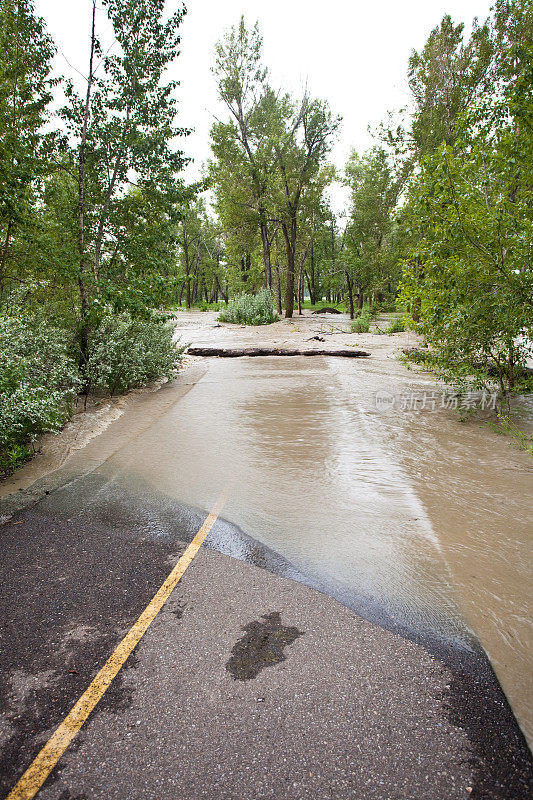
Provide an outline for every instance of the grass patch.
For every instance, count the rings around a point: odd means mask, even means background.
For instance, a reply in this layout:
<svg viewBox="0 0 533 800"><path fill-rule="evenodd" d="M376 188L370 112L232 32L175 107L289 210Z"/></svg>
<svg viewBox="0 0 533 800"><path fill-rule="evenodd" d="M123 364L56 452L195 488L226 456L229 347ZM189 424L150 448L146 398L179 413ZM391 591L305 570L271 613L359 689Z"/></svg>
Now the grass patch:
<svg viewBox="0 0 533 800"><path fill-rule="evenodd" d="M256 294L241 294L229 302L227 306L220 311L218 319L223 322L248 325L260 325L269 324L277 320L277 316L274 311L272 296L270 290L263 288Z"/></svg>
<svg viewBox="0 0 533 800"><path fill-rule="evenodd" d="M370 328L371 318L367 312L363 312L352 322L350 328L352 333L365 333L369 332Z"/></svg>

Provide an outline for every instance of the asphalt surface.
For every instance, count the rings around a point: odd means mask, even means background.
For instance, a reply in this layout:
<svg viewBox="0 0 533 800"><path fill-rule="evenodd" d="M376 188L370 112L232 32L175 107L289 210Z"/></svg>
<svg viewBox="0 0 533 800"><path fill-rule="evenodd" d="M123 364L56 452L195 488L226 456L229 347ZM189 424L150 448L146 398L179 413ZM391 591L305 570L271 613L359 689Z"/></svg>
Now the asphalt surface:
<svg viewBox="0 0 533 800"><path fill-rule="evenodd" d="M482 659L446 663L416 643L366 621L325 594L203 547L164 608L38 795L51 800L197 798L404 798L434 800L460 798L527 798L533 788L530 754L496 680ZM142 536L142 531L73 507L71 517L55 514L48 499L15 516L1 528L3 560L0 611L2 621L2 796L6 795L165 579L206 514L188 510L180 522L182 537Z"/></svg>

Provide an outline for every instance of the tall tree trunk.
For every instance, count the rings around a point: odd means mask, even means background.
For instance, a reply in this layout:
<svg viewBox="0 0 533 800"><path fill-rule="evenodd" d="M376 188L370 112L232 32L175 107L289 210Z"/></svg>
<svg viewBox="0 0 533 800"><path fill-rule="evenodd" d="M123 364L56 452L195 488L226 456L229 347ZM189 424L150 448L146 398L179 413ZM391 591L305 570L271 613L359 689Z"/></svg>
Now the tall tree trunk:
<svg viewBox="0 0 533 800"><path fill-rule="evenodd" d="M240 261L241 275L241 280L242 282L246 287L248 275L248 271L247 267L248 265L247 260L248 256L243 256Z"/></svg>
<svg viewBox="0 0 533 800"><path fill-rule="evenodd" d="M109 213L110 204L116 182L124 153L125 142L129 123L130 111L129 106L127 110L118 150L115 159L113 170L106 194L104 199L104 203L101 211L95 241L94 270L95 280L98 280L100 262L105 226Z"/></svg>
<svg viewBox="0 0 533 800"><path fill-rule="evenodd" d="M308 291L311 304L315 304L313 302L313 295L311 287L311 283L309 273L306 271L304 271L304 281L307 282Z"/></svg>
<svg viewBox="0 0 533 800"><path fill-rule="evenodd" d="M13 224L13 220L10 218L7 225L6 233L2 247L2 251L0 257L0 303L3 296L5 285L5 276L7 259Z"/></svg>
<svg viewBox="0 0 533 800"><path fill-rule="evenodd" d="M96 0L93 0L90 48L89 68L80 146L78 169L78 222L79 232L78 236L79 266L78 286L80 297L80 312L81 316L80 335L80 367L87 363L88 351L89 304L85 279L86 260L85 245L85 206L84 191L86 144L88 124L90 110L91 94L94 77L93 66L95 47L95 24Z"/></svg>
<svg viewBox="0 0 533 800"><path fill-rule="evenodd" d="M271 250L266 223L261 219L260 228L263 251L263 256L265 276L265 284L266 288L271 289L272 285L271 262Z"/></svg>
<svg viewBox="0 0 533 800"><path fill-rule="evenodd" d="M416 297L414 301L411 313L412 317L415 322L419 322L420 318L421 306L421 297ZM423 271L421 267L419 256L416 259L415 272L417 281L423 277Z"/></svg>
<svg viewBox="0 0 533 800"><path fill-rule="evenodd" d="M290 221L290 227L283 223L282 226L286 244L287 260L287 274L285 298L285 318L292 318L294 306L295 260L295 256L297 232L297 224L295 215L293 215Z"/></svg>
<svg viewBox="0 0 533 800"><path fill-rule="evenodd" d="M350 319L353 320L355 315L354 310L353 282L347 270L345 273L347 285L349 301L349 305Z"/></svg>
<svg viewBox="0 0 533 800"><path fill-rule="evenodd" d="M515 365L514 350L513 341L509 342L508 363L508 384L511 391L515 388Z"/></svg>
<svg viewBox="0 0 533 800"><path fill-rule="evenodd" d="M186 308L190 310L191 304L190 270L189 253L189 245L185 220L182 221L183 243L183 250L185 265L186 287Z"/></svg>
<svg viewBox="0 0 533 800"><path fill-rule="evenodd" d="M279 267L276 266L277 280L277 307L278 313L281 317L282 311L282 296L281 281L281 277Z"/></svg>
<svg viewBox="0 0 533 800"><path fill-rule="evenodd" d="M219 280L218 275L216 275L215 278L218 289L223 298L224 302L228 303L228 295L223 290Z"/></svg>
<svg viewBox="0 0 533 800"><path fill-rule="evenodd" d="M315 305L317 301L317 292L315 272L314 245L312 242L310 252L310 280L308 280L311 304Z"/></svg>

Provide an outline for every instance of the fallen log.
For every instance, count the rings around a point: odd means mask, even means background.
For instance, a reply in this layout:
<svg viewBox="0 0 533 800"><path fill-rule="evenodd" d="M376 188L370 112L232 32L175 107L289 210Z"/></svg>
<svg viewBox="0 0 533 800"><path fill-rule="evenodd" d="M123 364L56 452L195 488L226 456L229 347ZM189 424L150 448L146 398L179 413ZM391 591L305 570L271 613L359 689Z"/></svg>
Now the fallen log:
<svg viewBox="0 0 533 800"><path fill-rule="evenodd" d="M331 307L325 307L323 308L314 310L313 309L312 314L318 315L316 314L326 314L324 313L333 314L341 314L342 312L335 308Z"/></svg>
<svg viewBox="0 0 533 800"><path fill-rule="evenodd" d="M352 348L339 350L331 349L305 349L266 347L225 348L217 347L189 347L187 353L191 355L224 357L267 356L328 356L347 357L351 358L358 357L369 357L370 353Z"/></svg>

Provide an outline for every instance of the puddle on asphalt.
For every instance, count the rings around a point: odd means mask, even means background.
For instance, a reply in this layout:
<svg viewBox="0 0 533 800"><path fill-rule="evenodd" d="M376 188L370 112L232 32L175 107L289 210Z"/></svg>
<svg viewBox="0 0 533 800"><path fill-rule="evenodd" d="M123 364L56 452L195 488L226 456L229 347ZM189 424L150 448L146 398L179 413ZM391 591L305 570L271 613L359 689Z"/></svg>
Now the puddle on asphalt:
<svg viewBox="0 0 533 800"><path fill-rule="evenodd" d="M226 670L237 680L245 681L256 678L264 668L273 666L286 660L285 648L293 644L303 633L293 626L284 626L281 621L280 612L274 611L262 616L260 620L251 622L243 626L244 634L236 643L232 650L232 654L226 665Z"/></svg>
<svg viewBox="0 0 533 800"><path fill-rule="evenodd" d="M434 388L432 381L408 372L396 362L289 359L209 360L207 373L189 393L93 472L83 477L82 456L78 455L79 479L45 499L53 509L73 503L103 525L127 525L140 535L192 537L203 520L201 509L210 509L228 482L232 485L223 513L207 542L219 550L322 589L369 618L404 632L417 632L423 640L434 636L468 649L475 633L488 653L522 727L533 739L533 715L527 649L532 644L527 585L531 527L529 500L532 475L526 456L474 423L462 425L448 413L378 411L373 398L378 389L398 394L410 386Z"/></svg>

